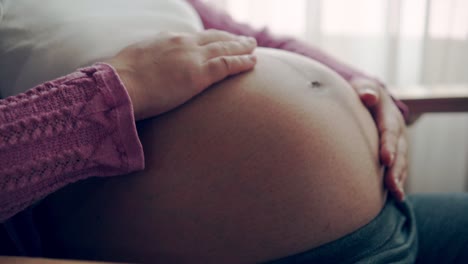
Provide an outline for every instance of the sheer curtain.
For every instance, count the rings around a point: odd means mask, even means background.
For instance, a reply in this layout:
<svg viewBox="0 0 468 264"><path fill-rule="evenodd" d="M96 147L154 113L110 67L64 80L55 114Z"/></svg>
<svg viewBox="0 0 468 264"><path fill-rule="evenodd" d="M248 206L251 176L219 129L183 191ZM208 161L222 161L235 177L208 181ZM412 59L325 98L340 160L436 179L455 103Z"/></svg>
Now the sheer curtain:
<svg viewBox="0 0 468 264"><path fill-rule="evenodd" d="M320 47L345 62L376 76L391 86L402 87L415 84L449 84L468 83L468 0L325 0L217 0L204 0L226 11L239 21L246 22L257 28L267 27L276 34L293 36ZM410 128L411 156L409 188L413 191L467 191L468 185L468 114L435 114L424 116Z"/></svg>

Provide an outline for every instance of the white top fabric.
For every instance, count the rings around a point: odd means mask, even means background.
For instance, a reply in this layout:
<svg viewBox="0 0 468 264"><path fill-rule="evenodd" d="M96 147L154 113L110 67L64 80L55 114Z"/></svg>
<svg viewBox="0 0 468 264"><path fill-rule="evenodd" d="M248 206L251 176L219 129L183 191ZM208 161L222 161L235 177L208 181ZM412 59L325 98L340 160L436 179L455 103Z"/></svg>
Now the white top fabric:
<svg viewBox="0 0 468 264"><path fill-rule="evenodd" d="M0 97L4 97L17 94L44 82L67 74L78 68L112 56L125 47L138 41L149 38L162 31L187 32L195 32L203 29L203 25L196 11L186 2L182 0L0 0Z"/></svg>

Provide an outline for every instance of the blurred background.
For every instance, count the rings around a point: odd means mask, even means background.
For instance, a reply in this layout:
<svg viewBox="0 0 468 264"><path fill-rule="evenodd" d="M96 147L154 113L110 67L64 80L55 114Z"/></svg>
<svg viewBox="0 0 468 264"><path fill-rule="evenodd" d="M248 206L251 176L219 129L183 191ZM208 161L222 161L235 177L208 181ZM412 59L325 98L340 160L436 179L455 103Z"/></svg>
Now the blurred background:
<svg viewBox="0 0 468 264"><path fill-rule="evenodd" d="M436 85L447 86L458 84L468 85L468 0L275 0L203 0L219 8L225 10L238 21L247 23L258 29L267 27L277 35L295 37L319 47L343 61L378 78L388 85L400 89L407 89L415 85L422 85L426 90ZM468 191L468 113L451 113L449 114L425 114L416 123L409 127L410 137L410 175L407 188L409 192L433 192Z"/></svg>

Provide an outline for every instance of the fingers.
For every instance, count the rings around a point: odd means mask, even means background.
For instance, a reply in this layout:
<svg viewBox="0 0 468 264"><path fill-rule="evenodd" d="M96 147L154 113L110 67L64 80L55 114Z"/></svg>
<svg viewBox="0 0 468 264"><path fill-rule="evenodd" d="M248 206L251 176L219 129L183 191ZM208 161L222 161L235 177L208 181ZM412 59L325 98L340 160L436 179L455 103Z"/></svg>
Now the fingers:
<svg viewBox="0 0 468 264"><path fill-rule="evenodd" d="M228 76L252 69L256 63L256 56L251 54L247 55L233 56L223 56L214 58L209 60L204 64L202 73L207 77L206 82L206 86L216 82L220 81Z"/></svg>
<svg viewBox="0 0 468 264"><path fill-rule="evenodd" d="M382 87L374 81L368 79L356 78L350 81L352 86L358 94L362 102L369 110L372 114L374 118L379 131L380 145L380 158L383 164L387 166L391 165L393 161L396 149L397 140L400 133L399 124L393 121L394 117L392 114L392 110L388 107L387 99Z"/></svg>
<svg viewBox="0 0 468 264"><path fill-rule="evenodd" d="M390 168L389 170L387 170L385 178L385 185L386 187L394 198L398 201L403 201L405 197L405 194L403 186L403 181L397 181L395 178L388 176L391 170Z"/></svg>
<svg viewBox="0 0 468 264"><path fill-rule="evenodd" d="M404 131L405 125L401 115L399 111L388 94L384 94L379 102L375 107L375 118L379 132L380 136L380 155L382 163L387 166L391 166L395 160L398 148L399 140L401 138Z"/></svg>
<svg viewBox="0 0 468 264"><path fill-rule="evenodd" d="M394 164L390 168L385 175L386 179L387 187L391 192L398 200L402 200L404 197L404 190L403 185L407 177L408 172L407 171L408 167L408 163L406 158L408 150L407 142L404 136L401 136L398 141L398 149Z"/></svg>
<svg viewBox="0 0 468 264"><path fill-rule="evenodd" d="M202 48L207 59L211 59L216 57L223 56L237 55L248 54L252 52L255 48L257 44L255 39L243 37L236 40L226 41L220 41L212 42L202 47Z"/></svg>
<svg viewBox="0 0 468 264"><path fill-rule="evenodd" d="M248 54L252 52L255 48L257 44L255 39L251 37L240 36L229 33L224 31L212 30L207 30L197 34L197 41L200 46L202 46L203 51L207 59L211 59L216 57L223 56L237 55Z"/></svg>
<svg viewBox="0 0 468 264"><path fill-rule="evenodd" d="M371 81L366 79L359 78L357 79L353 79L351 82L352 87L355 89L364 105L369 108L372 107L376 106L380 101L381 97L381 87L374 82Z"/></svg>
<svg viewBox="0 0 468 264"><path fill-rule="evenodd" d="M196 35L197 43L201 46L214 42L223 41L229 41L238 40L240 36L232 34L228 32L211 29L200 32Z"/></svg>
<svg viewBox="0 0 468 264"><path fill-rule="evenodd" d="M393 175L389 175L396 179L397 182L403 183L406 178L406 174L408 165L407 157L408 151L408 147L405 135L401 135L398 142L398 147L397 156L393 165Z"/></svg>
<svg viewBox="0 0 468 264"><path fill-rule="evenodd" d="M382 125L379 126L379 131L381 135L380 142L380 156L382 164L387 166L391 166L394 162L397 150L397 146L400 133L398 126L393 125L389 122L386 123L386 120L381 120Z"/></svg>
<svg viewBox="0 0 468 264"><path fill-rule="evenodd" d="M380 95L375 90L369 89L361 89L358 93L361 100L365 106L370 107L377 105L380 99Z"/></svg>
<svg viewBox="0 0 468 264"><path fill-rule="evenodd" d="M254 38L234 35L223 31L211 30L207 30L198 35L198 41L206 60L203 66L202 74L206 77L203 78L204 82L202 86L206 87L227 77L228 76L252 69L256 63L256 56L251 54L258 44Z"/></svg>
<svg viewBox="0 0 468 264"><path fill-rule="evenodd" d="M387 118L382 118L382 122L379 126L379 129L381 136L380 155L382 163L388 168L385 175L385 183L387 188L398 201L402 201L405 195L403 185L407 177L408 163L407 156L408 158L408 148L406 134L404 131L404 122L398 118L399 113L395 113L392 119L389 115Z"/></svg>
<svg viewBox="0 0 468 264"><path fill-rule="evenodd" d="M397 200L402 200L404 196L403 184L407 176L407 159L408 149L405 128L405 124L400 113L389 95L384 91L382 86L378 82L367 79L357 78L350 81L352 86L358 94L362 102L369 110L372 114L374 118L378 128L380 142L379 153L382 164L386 166L385 179L385 184L389 191L395 196Z"/></svg>
<svg viewBox="0 0 468 264"><path fill-rule="evenodd" d="M400 201L404 199L404 190L403 185L406 179L407 175L408 162L407 160L408 148L406 134L404 130L404 123L397 109L392 103L391 99L388 95L388 98L382 100L377 113L378 126L381 137L380 142L380 156L383 164L388 167L385 177L386 186L396 199Z"/></svg>

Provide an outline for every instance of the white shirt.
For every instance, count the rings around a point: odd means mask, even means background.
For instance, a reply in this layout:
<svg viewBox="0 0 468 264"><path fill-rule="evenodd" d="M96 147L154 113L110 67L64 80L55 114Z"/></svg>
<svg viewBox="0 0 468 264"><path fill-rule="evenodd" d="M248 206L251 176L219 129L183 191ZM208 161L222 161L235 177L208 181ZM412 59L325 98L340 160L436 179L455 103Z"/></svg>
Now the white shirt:
<svg viewBox="0 0 468 264"><path fill-rule="evenodd" d="M203 26L197 13L188 3L182 0L0 0L0 97L4 97L17 94L44 82L67 74L79 68L112 56L125 47L138 41L149 38L162 31L191 32L202 30Z"/></svg>

